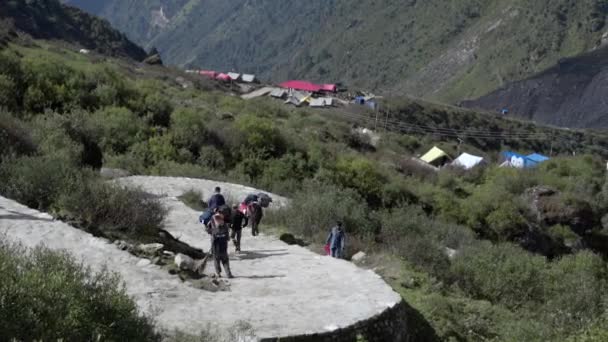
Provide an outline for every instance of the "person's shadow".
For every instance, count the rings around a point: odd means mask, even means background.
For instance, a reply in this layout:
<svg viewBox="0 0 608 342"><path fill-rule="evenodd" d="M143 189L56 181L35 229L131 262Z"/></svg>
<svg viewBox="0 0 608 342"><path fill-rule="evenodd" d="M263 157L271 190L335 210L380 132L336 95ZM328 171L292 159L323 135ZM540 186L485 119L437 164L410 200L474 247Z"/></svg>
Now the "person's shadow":
<svg viewBox="0 0 608 342"><path fill-rule="evenodd" d="M261 259L270 257L288 255L288 253L284 252L273 253L273 251L242 251L237 255L236 259L239 260L250 260Z"/></svg>

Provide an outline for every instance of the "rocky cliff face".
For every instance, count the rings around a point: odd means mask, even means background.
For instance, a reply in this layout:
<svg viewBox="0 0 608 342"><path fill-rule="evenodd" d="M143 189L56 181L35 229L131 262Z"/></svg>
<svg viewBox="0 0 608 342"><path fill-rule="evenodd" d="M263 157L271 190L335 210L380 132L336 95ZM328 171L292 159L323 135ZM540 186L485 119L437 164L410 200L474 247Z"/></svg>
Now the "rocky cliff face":
<svg viewBox="0 0 608 342"><path fill-rule="evenodd" d="M464 106L497 112L504 108L508 109L511 115L543 123L566 127L593 128L608 128L608 101L606 97L608 90L608 48L604 47L590 53L578 57L562 60L555 66L531 78L518 82L512 83L490 94L475 100L462 102Z"/></svg>

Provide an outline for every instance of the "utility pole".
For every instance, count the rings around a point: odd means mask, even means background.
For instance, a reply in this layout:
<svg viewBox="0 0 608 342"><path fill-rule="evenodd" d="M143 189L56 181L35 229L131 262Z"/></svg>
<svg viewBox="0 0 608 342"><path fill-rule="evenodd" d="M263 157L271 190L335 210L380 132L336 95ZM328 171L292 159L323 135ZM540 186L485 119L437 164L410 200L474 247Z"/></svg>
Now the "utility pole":
<svg viewBox="0 0 608 342"><path fill-rule="evenodd" d="M387 111L386 119L384 129L385 132L387 129L388 119L390 115L390 112Z"/></svg>
<svg viewBox="0 0 608 342"><path fill-rule="evenodd" d="M554 137L554 133L552 130L551 137L550 148L550 152L549 156L552 157L553 155L553 145Z"/></svg>
<svg viewBox="0 0 608 342"><path fill-rule="evenodd" d="M377 131L378 118L379 112L379 108L376 108L376 112L375 121L374 131Z"/></svg>

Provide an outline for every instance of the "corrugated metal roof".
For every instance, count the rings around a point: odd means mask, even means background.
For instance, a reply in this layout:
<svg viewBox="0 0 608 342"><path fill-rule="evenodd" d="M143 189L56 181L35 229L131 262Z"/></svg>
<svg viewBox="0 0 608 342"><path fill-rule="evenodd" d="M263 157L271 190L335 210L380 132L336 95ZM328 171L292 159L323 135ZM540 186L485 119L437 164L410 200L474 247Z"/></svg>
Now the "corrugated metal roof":
<svg viewBox="0 0 608 342"><path fill-rule="evenodd" d="M256 80L256 76L251 74L243 74L241 78L242 78L243 82L250 83L257 81Z"/></svg>
<svg viewBox="0 0 608 342"><path fill-rule="evenodd" d="M228 75L232 80L236 81L240 79L241 75L237 73L231 72L229 72Z"/></svg>
<svg viewBox="0 0 608 342"><path fill-rule="evenodd" d="M283 98L287 93L287 91L283 89L277 88L275 88L270 94L270 96L277 98Z"/></svg>

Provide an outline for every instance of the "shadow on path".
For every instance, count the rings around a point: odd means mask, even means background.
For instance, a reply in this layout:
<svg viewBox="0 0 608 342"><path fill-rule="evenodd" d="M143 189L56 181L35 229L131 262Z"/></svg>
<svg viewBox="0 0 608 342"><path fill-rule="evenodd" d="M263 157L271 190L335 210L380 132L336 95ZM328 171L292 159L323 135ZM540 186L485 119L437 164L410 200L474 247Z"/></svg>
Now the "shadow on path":
<svg viewBox="0 0 608 342"><path fill-rule="evenodd" d="M249 260L266 258L276 256L281 256L288 255L288 253L260 253L256 251L243 251L238 255L237 255L235 259L238 260Z"/></svg>
<svg viewBox="0 0 608 342"><path fill-rule="evenodd" d="M287 277L284 275L255 275L251 276L235 276L236 279L240 279L238 278L245 279L265 279L282 278Z"/></svg>
<svg viewBox="0 0 608 342"><path fill-rule="evenodd" d="M45 218L38 217L13 211L5 209L9 214L1 215L0 216L0 220L23 220L38 221L51 222L55 221L53 219ZM5 208L0 207L1 209Z"/></svg>

